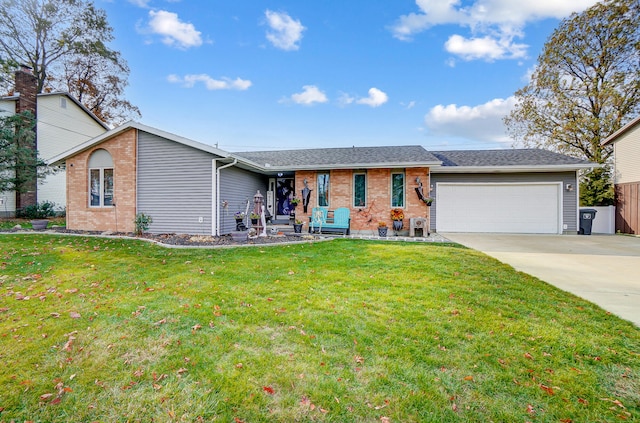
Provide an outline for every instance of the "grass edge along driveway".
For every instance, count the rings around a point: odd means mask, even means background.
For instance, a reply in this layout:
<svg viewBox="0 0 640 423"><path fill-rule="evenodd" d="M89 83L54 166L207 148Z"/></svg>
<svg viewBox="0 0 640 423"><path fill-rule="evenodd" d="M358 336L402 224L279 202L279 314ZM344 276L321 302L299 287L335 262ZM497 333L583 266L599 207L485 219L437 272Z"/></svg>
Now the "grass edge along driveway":
<svg viewBox="0 0 640 423"><path fill-rule="evenodd" d="M39 235L0 236L0 362L0 421L214 421L433 422L494 421L564 422L636 420L640 417L640 332L632 325L587 302L510 268L483 254L454 245L343 240L287 246L207 250L175 250L130 240Z"/></svg>

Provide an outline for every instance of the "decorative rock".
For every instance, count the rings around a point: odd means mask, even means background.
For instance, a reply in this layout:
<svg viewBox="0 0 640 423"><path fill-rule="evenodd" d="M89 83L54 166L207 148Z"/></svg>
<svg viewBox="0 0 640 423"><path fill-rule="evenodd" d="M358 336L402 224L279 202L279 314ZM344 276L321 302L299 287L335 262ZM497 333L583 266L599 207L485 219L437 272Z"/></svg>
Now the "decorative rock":
<svg viewBox="0 0 640 423"><path fill-rule="evenodd" d="M22 226L19 224L15 225L12 229L16 229L17 230L22 229Z"/></svg>

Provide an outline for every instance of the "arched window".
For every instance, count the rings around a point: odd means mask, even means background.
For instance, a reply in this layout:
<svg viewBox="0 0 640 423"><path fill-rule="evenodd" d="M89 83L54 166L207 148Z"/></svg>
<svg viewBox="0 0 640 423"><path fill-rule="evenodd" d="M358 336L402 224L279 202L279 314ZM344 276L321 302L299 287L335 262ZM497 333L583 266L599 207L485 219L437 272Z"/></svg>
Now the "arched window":
<svg viewBox="0 0 640 423"><path fill-rule="evenodd" d="M109 152L103 149L98 149L92 153L89 159L89 207L98 207L113 206L114 180L114 169L112 156Z"/></svg>

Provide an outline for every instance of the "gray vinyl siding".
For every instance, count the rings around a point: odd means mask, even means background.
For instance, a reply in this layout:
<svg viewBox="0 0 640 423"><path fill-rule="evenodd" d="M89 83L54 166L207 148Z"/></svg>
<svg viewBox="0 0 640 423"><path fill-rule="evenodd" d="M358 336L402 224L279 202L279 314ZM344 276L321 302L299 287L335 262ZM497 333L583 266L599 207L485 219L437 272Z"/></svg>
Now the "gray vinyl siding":
<svg viewBox="0 0 640 423"><path fill-rule="evenodd" d="M577 226L577 201L578 185L576 179L576 172L558 172L556 173L523 173L467 174L456 174L432 173L430 183L434 187L429 196L436 199L437 191L437 183L443 182L466 183L523 183L546 182L562 182L562 192L563 224L568 226L562 231L565 233L576 233L578 229ZM437 224L436 207L435 200L430 209L430 226L433 231L437 231ZM564 188L567 184L571 184L575 187L573 191L568 191Z"/></svg>
<svg viewBox="0 0 640 423"><path fill-rule="evenodd" d="M155 233L200 234L210 235L212 226L212 160L217 157L206 152L138 130L137 211L150 215L153 219L148 232ZM199 224L199 217L204 221Z"/></svg>
<svg viewBox="0 0 640 423"><path fill-rule="evenodd" d="M220 171L220 204L227 203L226 209L220 206L220 234L227 234L235 229L235 221L234 214L238 211L245 211L247 202L249 200L249 213L253 210L254 204L253 199L258 189L264 197L264 203L266 207L266 201L268 182L268 178L262 175L257 174L234 167L228 167Z"/></svg>

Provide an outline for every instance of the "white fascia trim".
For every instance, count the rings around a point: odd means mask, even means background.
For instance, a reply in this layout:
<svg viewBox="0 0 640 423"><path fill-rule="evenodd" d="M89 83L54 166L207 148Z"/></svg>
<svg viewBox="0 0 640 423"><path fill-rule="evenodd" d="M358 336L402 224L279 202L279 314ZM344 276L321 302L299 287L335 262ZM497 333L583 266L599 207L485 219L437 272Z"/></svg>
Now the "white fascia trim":
<svg viewBox="0 0 640 423"><path fill-rule="evenodd" d="M322 165L318 164L314 165L303 165L281 166L257 165L262 170L268 172L277 172L281 171L285 172L289 171L308 170L318 170L353 169L366 169L389 168L420 168L425 167L432 168L437 168L441 166L441 162L425 163L406 163L397 162L393 163L354 163L340 164Z"/></svg>
<svg viewBox="0 0 640 423"><path fill-rule="evenodd" d="M542 172L556 172L575 171L581 169L590 169L602 167L600 164L593 163L591 164L562 165L532 166L503 166L499 167L479 166L446 166L435 168L433 169L432 173L519 173Z"/></svg>

